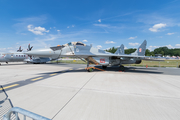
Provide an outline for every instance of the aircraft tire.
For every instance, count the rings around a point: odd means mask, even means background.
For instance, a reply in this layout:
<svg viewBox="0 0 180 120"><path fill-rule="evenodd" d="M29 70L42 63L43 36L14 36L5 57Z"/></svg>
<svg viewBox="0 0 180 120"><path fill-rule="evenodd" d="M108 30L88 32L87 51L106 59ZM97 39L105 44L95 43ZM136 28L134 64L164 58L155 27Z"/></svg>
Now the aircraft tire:
<svg viewBox="0 0 180 120"><path fill-rule="evenodd" d="M102 66L103 69L106 69L108 67L106 66Z"/></svg>
<svg viewBox="0 0 180 120"><path fill-rule="evenodd" d="M120 70L123 71L125 70L125 67L121 65L120 66Z"/></svg>

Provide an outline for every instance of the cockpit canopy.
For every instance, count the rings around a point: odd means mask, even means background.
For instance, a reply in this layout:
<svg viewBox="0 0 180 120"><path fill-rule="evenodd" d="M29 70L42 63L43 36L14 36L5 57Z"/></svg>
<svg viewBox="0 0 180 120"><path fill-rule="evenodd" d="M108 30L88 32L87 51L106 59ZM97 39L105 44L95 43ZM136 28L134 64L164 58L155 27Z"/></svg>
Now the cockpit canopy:
<svg viewBox="0 0 180 120"><path fill-rule="evenodd" d="M61 45L56 46L54 47L50 47L53 51L60 50L65 47L75 45L81 46L85 46L87 45L79 41L77 42L70 42L61 46Z"/></svg>
<svg viewBox="0 0 180 120"><path fill-rule="evenodd" d="M85 46L87 45L79 41L77 42L70 42L66 44L62 45L64 46L68 46L77 45L81 46Z"/></svg>

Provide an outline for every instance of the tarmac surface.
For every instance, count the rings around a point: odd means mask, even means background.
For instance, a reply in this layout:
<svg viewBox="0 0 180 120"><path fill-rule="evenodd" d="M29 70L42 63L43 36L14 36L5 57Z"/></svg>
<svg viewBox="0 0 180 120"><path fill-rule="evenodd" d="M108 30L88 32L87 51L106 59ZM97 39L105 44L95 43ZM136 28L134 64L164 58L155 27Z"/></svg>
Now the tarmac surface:
<svg viewBox="0 0 180 120"><path fill-rule="evenodd" d="M94 72L88 72L84 69L87 65L83 64L65 64L61 63L57 64L35 64L13 63L8 64L2 64L0 67L0 83L6 91L14 106L20 107L22 108L54 120L120 120L161 120L179 120L180 116L180 68L156 68L132 67L130 66L126 67L125 72L119 71L119 67L109 67L104 71L95 70ZM100 65L96 67L101 69Z"/></svg>

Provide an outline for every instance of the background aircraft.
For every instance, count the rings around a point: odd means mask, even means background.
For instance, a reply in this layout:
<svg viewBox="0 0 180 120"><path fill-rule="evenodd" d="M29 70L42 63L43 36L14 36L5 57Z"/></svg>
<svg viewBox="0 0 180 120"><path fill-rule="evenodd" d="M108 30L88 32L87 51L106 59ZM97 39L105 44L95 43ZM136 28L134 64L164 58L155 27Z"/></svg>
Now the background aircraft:
<svg viewBox="0 0 180 120"><path fill-rule="evenodd" d="M51 47L48 49L43 49L31 51L27 52L26 54L35 56L44 57L49 57L56 58L56 59L60 57L72 57L83 58L87 61L87 65L88 71L92 71L94 69L90 68L89 68L89 64L92 63L98 65L103 65L101 66L105 69L107 66L118 65L119 65L121 70L124 70L124 66L121 64L140 64L142 60L146 59L145 53L147 42L145 39L144 41L137 50L133 53L128 55L126 54L124 54L124 45L121 45L121 46L114 54L92 47L92 45L89 46L80 42L71 42L67 44L60 46L55 47Z"/></svg>
<svg viewBox="0 0 180 120"><path fill-rule="evenodd" d="M45 63L51 60L50 58L42 58L31 56L24 54L25 53L21 51L24 51L21 49L21 45L18 50L16 51L18 52L12 53L0 53L0 62L5 62L8 64L8 62L20 62L35 63ZM33 47L34 46L30 47L30 45L29 43L27 51L31 51ZM0 64L1 66L1 63Z"/></svg>

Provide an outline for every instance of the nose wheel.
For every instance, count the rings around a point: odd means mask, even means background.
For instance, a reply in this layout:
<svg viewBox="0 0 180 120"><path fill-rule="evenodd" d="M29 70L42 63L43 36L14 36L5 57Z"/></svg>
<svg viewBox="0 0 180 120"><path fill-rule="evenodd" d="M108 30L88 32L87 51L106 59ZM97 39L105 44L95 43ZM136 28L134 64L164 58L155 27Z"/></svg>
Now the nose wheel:
<svg viewBox="0 0 180 120"><path fill-rule="evenodd" d="M93 70L93 67L89 67L89 58L87 61L87 68L84 68L89 72L93 72L94 68Z"/></svg>
<svg viewBox="0 0 180 120"><path fill-rule="evenodd" d="M125 70L125 67L122 65L120 65L120 70L123 71Z"/></svg>

